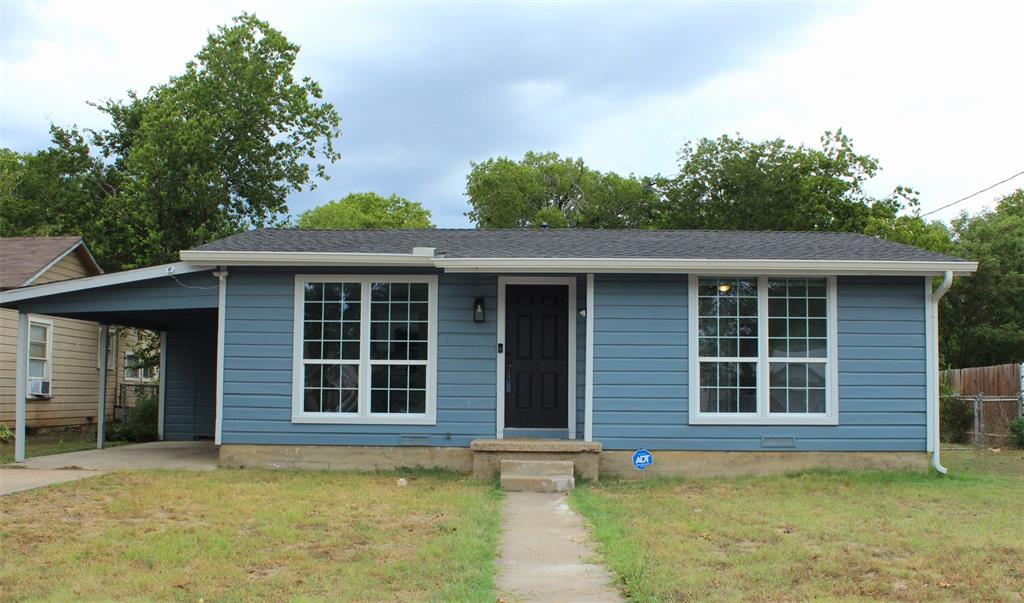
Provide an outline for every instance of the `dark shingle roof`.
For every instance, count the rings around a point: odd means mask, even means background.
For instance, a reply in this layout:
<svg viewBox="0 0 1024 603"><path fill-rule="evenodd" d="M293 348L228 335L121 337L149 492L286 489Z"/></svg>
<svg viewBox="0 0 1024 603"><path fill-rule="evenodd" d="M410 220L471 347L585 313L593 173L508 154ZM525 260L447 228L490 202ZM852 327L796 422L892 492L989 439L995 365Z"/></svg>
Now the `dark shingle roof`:
<svg viewBox="0 0 1024 603"><path fill-rule="evenodd" d="M432 247L449 258L630 258L907 261L966 261L913 247L855 233L747 231L671 230L496 230L472 229L384 230L334 231L327 230L259 229L235 235L197 247L197 251L233 251L411 253L413 247Z"/></svg>

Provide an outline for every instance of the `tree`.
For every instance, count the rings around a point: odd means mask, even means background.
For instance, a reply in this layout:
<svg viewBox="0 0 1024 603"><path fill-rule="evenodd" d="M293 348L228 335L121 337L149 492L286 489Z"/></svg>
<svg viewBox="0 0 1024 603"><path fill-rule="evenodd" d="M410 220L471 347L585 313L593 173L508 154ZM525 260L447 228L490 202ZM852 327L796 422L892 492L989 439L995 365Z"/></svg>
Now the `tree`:
<svg viewBox="0 0 1024 603"><path fill-rule="evenodd" d="M518 162L505 157L493 158L481 163L471 163L471 171L467 178L466 193L472 209L465 214L478 226L484 228L510 228L539 227L545 223L554 228L576 227L585 228L616 228L647 227L651 224L654 195L649 183L633 176L624 177L610 172L604 173L587 167L581 158L561 157L556 153L528 153Z"/></svg>
<svg viewBox="0 0 1024 603"><path fill-rule="evenodd" d="M726 135L716 139L701 138L696 144L686 143L679 154L680 173L672 177L655 178L662 198L658 226L664 228L687 228L741 230L863 231L874 221L893 220L913 191L900 187L885 199L872 198L864 190L864 185L879 169L877 159L854 152L851 140L840 130L834 133L826 132L821 138L822 149L791 145L780 139L758 142Z"/></svg>
<svg viewBox="0 0 1024 603"><path fill-rule="evenodd" d="M321 86L307 77L299 79L293 74L299 48L267 23L245 13L209 36L205 46L186 67L184 73L150 89L143 97L130 92L126 101L107 100L93 105L112 120L109 129L85 132L100 154L95 158L78 128L52 128L54 145L24 160L13 191L17 202L1 196L1 201L19 210L10 231L86 234L107 268L119 269L175 260L179 251L250 227L276 223L285 216L287 195L316 187L315 178L326 179L326 163L339 159L332 142L339 134L340 118L331 103L322 102ZM52 213L46 209L55 191L60 200Z"/></svg>
<svg viewBox="0 0 1024 603"><path fill-rule="evenodd" d="M954 367L986 366L994 364L1024 362L1024 187L1002 198L994 211L986 211L974 216L963 214L953 222L953 230L958 241L959 254L980 263L977 272L971 276L958 278L952 289L944 296L940 313L941 350L944 364Z"/></svg>
<svg viewBox="0 0 1024 603"><path fill-rule="evenodd" d="M343 198L309 210L301 214L298 219L298 228L311 229L395 229L434 228L431 218L431 212L418 203L393 194L387 198L373 192L351 193Z"/></svg>

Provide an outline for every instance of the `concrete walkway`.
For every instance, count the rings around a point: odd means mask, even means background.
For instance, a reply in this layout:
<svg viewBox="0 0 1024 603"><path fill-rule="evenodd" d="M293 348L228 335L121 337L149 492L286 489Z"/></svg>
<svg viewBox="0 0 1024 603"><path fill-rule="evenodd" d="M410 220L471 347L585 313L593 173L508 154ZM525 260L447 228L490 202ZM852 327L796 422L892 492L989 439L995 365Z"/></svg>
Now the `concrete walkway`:
<svg viewBox="0 0 1024 603"><path fill-rule="evenodd" d="M594 561L596 554L587 543L588 534L583 520L568 507L566 495L528 492L508 492L503 511L503 528L497 585L499 591L506 600L530 602L568 602L585 601L591 603L618 602L623 600L612 585L613 576Z"/></svg>
<svg viewBox="0 0 1024 603"><path fill-rule="evenodd" d="M210 470L217 469L218 449L211 441L186 441L182 442L164 441L112 447L100 450L96 449L28 458L21 466L30 469L81 469L99 471L166 469Z"/></svg>
<svg viewBox="0 0 1024 603"><path fill-rule="evenodd" d="M36 470L17 468L0 468L0 496L53 484L77 480L102 474L103 472L78 470Z"/></svg>

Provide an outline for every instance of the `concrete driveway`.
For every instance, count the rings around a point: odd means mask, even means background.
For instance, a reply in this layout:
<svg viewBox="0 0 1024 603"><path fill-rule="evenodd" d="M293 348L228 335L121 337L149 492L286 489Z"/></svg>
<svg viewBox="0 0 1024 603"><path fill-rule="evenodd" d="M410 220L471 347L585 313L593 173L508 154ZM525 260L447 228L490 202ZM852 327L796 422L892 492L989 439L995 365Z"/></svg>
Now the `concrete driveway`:
<svg viewBox="0 0 1024 603"><path fill-rule="evenodd" d="M217 468L218 449L211 441L170 442L166 441L120 446L99 450L88 450L29 458L25 463L0 468L0 495L102 474L109 471L161 469L210 471Z"/></svg>

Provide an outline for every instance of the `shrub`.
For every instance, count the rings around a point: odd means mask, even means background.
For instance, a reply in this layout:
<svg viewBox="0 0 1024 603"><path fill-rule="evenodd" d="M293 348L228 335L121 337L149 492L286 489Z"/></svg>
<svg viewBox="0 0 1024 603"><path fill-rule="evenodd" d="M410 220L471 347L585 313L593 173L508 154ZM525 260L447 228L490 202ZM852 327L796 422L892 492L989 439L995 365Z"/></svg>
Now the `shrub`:
<svg viewBox="0 0 1024 603"><path fill-rule="evenodd" d="M972 400L960 398L942 397L940 405L940 427L942 440L951 443L966 443L968 433L972 428L974 417Z"/></svg>
<svg viewBox="0 0 1024 603"><path fill-rule="evenodd" d="M1010 422L1009 427L1011 438L1017 448L1024 449L1024 417Z"/></svg>
<svg viewBox="0 0 1024 603"><path fill-rule="evenodd" d="M158 422L158 400L152 396L146 396L139 399L134 407L129 411L125 420L111 425L107 432L107 439L114 441L122 441L141 442L157 440Z"/></svg>
<svg viewBox="0 0 1024 603"><path fill-rule="evenodd" d="M0 424L0 443L8 443L12 442L15 438L15 436L11 429L5 424Z"/></svg>

